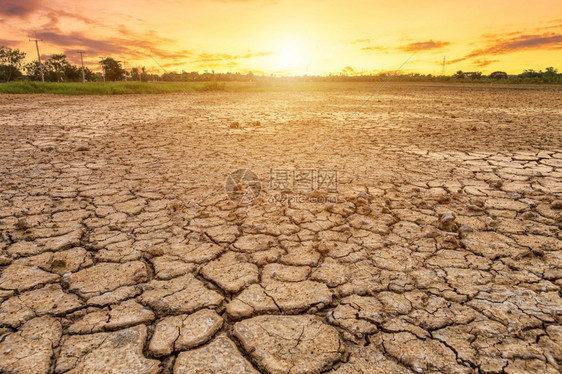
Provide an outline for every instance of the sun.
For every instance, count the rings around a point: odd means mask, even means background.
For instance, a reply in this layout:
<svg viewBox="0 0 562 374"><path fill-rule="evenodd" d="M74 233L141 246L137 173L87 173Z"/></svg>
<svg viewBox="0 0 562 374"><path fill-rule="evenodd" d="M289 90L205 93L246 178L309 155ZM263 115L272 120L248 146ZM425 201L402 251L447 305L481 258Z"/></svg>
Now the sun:
<svg viewBox="0 0 562 374"><path fill-rule="evenodd" d="M295 41L285 41L278 46L276 53L276 58L278 67L282 69L292 69L301 67L305 64L304 57L304 50L301 44Z"/></svg>

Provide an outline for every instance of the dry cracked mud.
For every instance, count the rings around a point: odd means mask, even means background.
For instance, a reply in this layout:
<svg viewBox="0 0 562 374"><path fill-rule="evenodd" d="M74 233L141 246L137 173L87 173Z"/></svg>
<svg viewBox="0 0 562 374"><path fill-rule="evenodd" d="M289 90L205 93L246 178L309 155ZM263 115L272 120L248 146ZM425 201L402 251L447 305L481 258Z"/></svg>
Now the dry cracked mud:
<svg viewBox="0 0 562 374"><path fill-rule="evenodd" d="M355 90L292 92L215 92L194 94L201 107L184 94L106 97L0 96L0 372L13 373L472 373L556 373L562 370L562 91L555 87L391 84L357 111L368 92ZM271 170L338 169L337 192L278 190L268 183ZM238 205L228 199L223 186L227 176L237 169L251 169L262 179L262 194L250 205ZM299 200L278 200L282 193Z"/></svg>

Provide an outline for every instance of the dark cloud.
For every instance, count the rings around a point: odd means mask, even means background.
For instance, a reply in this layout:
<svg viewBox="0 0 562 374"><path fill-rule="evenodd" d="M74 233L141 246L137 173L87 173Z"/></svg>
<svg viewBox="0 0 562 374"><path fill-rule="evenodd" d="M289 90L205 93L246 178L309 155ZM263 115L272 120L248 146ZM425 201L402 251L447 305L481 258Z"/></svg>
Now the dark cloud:
<svg viewBox="0 0 562 374"><path fill-rule="evenodd" d="M0 39L0 46L9 47L14 46L18 44L19 44L19 42L14 40L4 39Z"/></svg>
<svg viewBox="0 0 562 374"><path fill-rule="evenodd" d="M403 51L410 52L414 52L427 50L431 50L440 49L450 44L450 42L442 41L438 41L428 40L430 41L410 43L404 46L398 47L398 49Z"/></svg>
<svg viewBox="0 0 562 374"><path fill-rule="evenodd" d="M514 34L510 33L491 41L487 47L474 50L468 54L461 58L449 61L450 64L460 62L472 58L494 55L499 55L522 51L528 50L547 49L562 49L562 34L552 33L529 35L519 35L512 37L505 37Z"/></svg>
<svg viewBox="0 0 562 374"><path fill-rule="evenodd" d="M174 60L191 58L194 54L192 50L184 50L170 51L162 49L162 44L173 41L170 39L158 37L153 30L143 34L138 34L128 31L126 37L118 37L92 38L81 32L64 33L54 27L49 30L42 32L37 36L45 42L55 46L64 48L64 53L68 56L69 60L78 62L78 58L75 52L79 48L86 50L86 55L91 56L110 56L118 58L135 59L144 59L151 56L158 59Z"/></svg>
<svg viewBox="0 0 562 374"><path fill-rule="evenodd" d="M0 0L0 14L3 15L8 16L25 17L42 7L42 0Z"/></svg>

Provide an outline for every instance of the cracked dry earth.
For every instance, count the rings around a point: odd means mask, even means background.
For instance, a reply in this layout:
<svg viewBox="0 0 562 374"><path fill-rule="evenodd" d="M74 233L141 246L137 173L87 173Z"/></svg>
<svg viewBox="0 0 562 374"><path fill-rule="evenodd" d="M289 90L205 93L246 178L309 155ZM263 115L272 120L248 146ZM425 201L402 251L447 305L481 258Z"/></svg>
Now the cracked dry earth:
<svg viewBox="0 0 562 374"><path fill-rule="evenodd" d="M422 372L463 373L558 373L562 366L562 147L561 140L562 96L559 88L390 84L359 112L353 112L369 93L362 91L239 93L195 93L205 112L183 94L108 97L0 96L0 373L399 373ZM287 204L268 200L277 193L266 186L270 168L336 168L340 176L336 202ZM264 183L264 191L251 206L238 206L227 199L223 188L226 175L240 168L252 169ZM327 141L317 152L313 145ZM305 197L323 196L318 190ZM241 128L229 128L237 120Z"/></svg>

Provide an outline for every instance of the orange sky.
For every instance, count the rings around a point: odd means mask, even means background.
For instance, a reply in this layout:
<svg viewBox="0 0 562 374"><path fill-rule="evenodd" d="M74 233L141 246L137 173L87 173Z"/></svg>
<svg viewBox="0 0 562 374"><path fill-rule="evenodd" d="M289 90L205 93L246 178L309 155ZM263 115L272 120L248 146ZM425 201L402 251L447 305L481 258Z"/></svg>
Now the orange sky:
<svg viewBox="0 0 562 374"><path fill-rule="evenodd" d="M394 2L373 0L324 1L282 0L125 0L121 1L19 0L0 0L0 44L25 50L32 59L36 55L34 46L27 38L35 32L44 41L40 43L42 55L65 52L74 63L79 61L76 49L86 49L85 62L95 70L100 56L110 56L127 63L127 67L143 65L152 70L158 69L150 55L168 70L242 72L289 75L368 72L395 70L415 51L414 57L403 67L403 72L441 73L443 56L447 58L446 73L451 74L458 70L491 72L497 70L518 73L527 68L538 70L552 65L562 71L562 0L470 0L406 0Z"/></svg>

